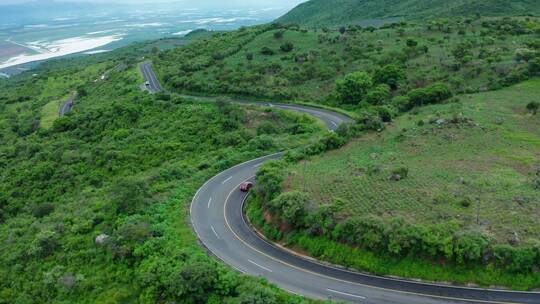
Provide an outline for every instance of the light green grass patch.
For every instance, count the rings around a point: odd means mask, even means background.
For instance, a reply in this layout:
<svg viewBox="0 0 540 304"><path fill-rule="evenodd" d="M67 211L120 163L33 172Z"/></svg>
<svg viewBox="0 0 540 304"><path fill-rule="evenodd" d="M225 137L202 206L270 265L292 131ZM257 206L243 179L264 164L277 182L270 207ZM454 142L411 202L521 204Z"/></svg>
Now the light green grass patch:
<svg viewBox="0 0 540 304"><path fill-rule="evenodd" d="M48 129L52 127L54 122L59 116L59 110L62 104L68 97L64 97L66 98L53 100L48 103L44 106L42 107L41 112L40 124L40 128L44 129Z"/></svg>

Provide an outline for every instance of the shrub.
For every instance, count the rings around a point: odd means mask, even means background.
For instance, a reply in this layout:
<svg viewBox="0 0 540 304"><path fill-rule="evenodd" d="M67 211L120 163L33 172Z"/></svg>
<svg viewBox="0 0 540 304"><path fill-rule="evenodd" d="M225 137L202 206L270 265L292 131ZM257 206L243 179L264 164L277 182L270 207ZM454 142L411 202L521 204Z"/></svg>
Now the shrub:
<svg viewBox="0 0 540 304"><path fill-rule="evenodd" d="M396 96L392 99L391 103L397 110L402 111L406 111L410 109L410 101L408 97L409 96Z"/></svg>
<svg viewBox="0 0 540 304"><path fill-rule="evenodd" d="M370 90L366 95L366 101L371 104L374 105L379 105L383 103L390 98L391 95L390 88L391 87L386 84L381 84Z"/></svg>
<svg viewBox="0 0 540 304"><path fill-rule="evenodd" d="M258 171L256 175L257 187L257 191L262 197L264 202L269 202L278 195L281 191L281 185L284 180L284 174L282 171L282 164L277 161L272 161L274 162L269 162L262 166Z"/></svg>
<svg viewBox="0 0 540 304"><path fill-rule="evenodd" d="M471 206L472 204L472 199L469 197L465 197L460 200L460 205L465 208L467 208Z"/></svg>
<svg viewBox="0 0 540 304"><path fill-rule="evenodd" d="M406 41L406 45L411 48L415 47L419 44L418 43L416 40L412 39L407 39Z"/></svg>
<svg viewBox="0 0 540 304"><path fill-rule="evenodd" d="M50 203L45 203L38 205L32 212L35 217L40 218L44 217L50 214L54 211L54 205Z"/></svg>
<svg viewBox="0 0 540 304"><path fill-rule="evenodd" d="M455 236L454 241L454 254L457 262L460 263L480 261L489 243L486 237L475 231L465 231L467 232L462 232Z"/></svg>
<svg viewBox="0 0 540 304"><path fill-rule="evenodd" d="M357 72L346 75L343 79L337 81L336 85L336 89L340 99L342 103L349 104L358 104L364 97L373 84L372 78L368 74L364 72Z"/></svg>
<svg viewBox="0 0 540 304"><path fill-rule="evenodd" d="M257 133L258 135L265 134L275 134L279 133L279 131L276 125L270 122L267 121L262 123L257 127Z"/></svg>
<svg viewBox="0 0 540 304"><path fill-rule="evenodd" d="M384 125L382 120L378 114L379 113L375 113L372 111L368 110L364 110L359 113L359 117L357 121L360 126L363 130L374 130L376 131L384 129Z"/></svg>
<svg viewBox="0 0 540 304"><path fill-rule="evenodd" d="M390 106L380 106L376 108L378 115L383 122L391 122L393 118L396 114L394 109Z"/></svg>
<svg viewBox="0 0 540 304"><path fill-rule="evenodd" d="M442 83L436 83L428 87L413 90L408 93L409 103L409 107L420 106L424 105L429 104L439 103L453 96L448 86Z"/></svg>
<svg viewBox="0 0 540 304"><path fill-rule="evenodd" d="M274 51L268 47L266 47L266 46L261 49L261 54L266 55L274 55Z"/></svg>
<svg viewBox="0 0 540 304"><path fill-rule="evenodd" d="M401 166L402 167L395 168L390 172L393 174L398 175L402 178L404 178L408 177L408 175L409 171L407 167Z"/></svg>
<svg viewBox="0 0 540 304"><path fill-rule="evenodd" d="M293 50L294 48L294 46L292 42L288 41L284 43L280 46L280 50L284 52L289 52Z"/></svg>
<svg viewBox="0 0 540 304"><path fill-rule="evenodd" d="M300 227L304 225L304 218L307 214L306 207L309 202L309 197L307 194L297 191L283 193L276 197L270 204L270 210L275 214L276 214L289 223L297 227Z"/></svg>
<svg viewBox="0 0 540 304"><path fill-rule="evenodd" d="M529 102L526 107L529 112L531 112L531 114L536 115L540 107L540 103L538 102Z"/></svg>
<svg viewBox="0 0 540 304"><path fill-rule="evenodd" d="M254 58L254 57L253 53L246 53L246 58L248 61L252 61Z"/></svg>
<svg viewBox="0 0 540 304"><path fill-rule="evenodd" d="M284 34L284 31L280 31L282 30L274 32L273 36L274 36L275 39L279 39L283 38Z"/></svg>
<svg viewBox="0 0 540 304"><path fill-rule="evenodd" d="M531 59L528 64L528 68L529 72L533 75L538 75L540 72L540 57L536 57L538 58Z"/></svg>
<svg viewBox="0 0 540 304"><path fill-rule="evenodd" d="M146 184L141 181L131 178L125 178L116 182L112 187L110 191L112 204L114 207L117 214L133 214L143 209L149 199L150 195Z"/></svg>

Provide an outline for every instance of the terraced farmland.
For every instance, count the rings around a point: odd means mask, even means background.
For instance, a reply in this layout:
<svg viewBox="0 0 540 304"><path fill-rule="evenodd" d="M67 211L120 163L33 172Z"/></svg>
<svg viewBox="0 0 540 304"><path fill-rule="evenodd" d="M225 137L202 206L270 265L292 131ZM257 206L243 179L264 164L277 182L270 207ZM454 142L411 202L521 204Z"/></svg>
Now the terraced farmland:
<svg viewBox="0 0 540 304"><path fill-rule="evenodd" d="M526 105L540 97L540 80L536 79L501 91L461 96L459 102L422 108L402 117L383 132L362 137L340 150L334 151L299 164L290 169L286 187L308 192L316 204L332 204L339 202L345 205L340 214L342 218L358 215L373 214L384 218L401 217L411 223L432 224L456 220L462 227L481 231L499 243L519 244L531 238L537 239L540 234L540 192L534 185L540 165L540 115L533 115L526 110ZM396 172L401 173L400 177L395 177Z"/></svg>

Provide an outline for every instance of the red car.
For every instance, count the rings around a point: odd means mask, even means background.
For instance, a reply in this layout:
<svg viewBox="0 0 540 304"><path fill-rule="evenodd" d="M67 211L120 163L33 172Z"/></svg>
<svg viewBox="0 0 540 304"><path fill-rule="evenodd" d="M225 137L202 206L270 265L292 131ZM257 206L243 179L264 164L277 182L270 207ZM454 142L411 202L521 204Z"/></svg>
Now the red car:
<svg viewBox="0 0 540 304"><path fill-rule="evenodd" d="M241 184L239 188L241 192L247 192L253 187L253 183L249 182L245 182Z"/></svg>

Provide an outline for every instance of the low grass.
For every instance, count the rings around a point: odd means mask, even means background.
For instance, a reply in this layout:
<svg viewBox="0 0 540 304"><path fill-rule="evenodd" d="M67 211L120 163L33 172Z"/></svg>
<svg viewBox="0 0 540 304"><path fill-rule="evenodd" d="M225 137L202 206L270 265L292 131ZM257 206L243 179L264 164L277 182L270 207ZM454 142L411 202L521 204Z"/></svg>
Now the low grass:
<svg viewBox="0 0 540 304"><path fill-rule="evenodd" d="M41 112L40 124L40 128L44 129L48 129L52 127L54 122L59 116L59 110L62 105L69 97L70 96L65 96L64 98L50 101L49 103L42 107Z"/></svg>
<svg viewBox="0 0 540 304"><path fill-rule="evenodd" d="M499 91L462 96L460 102L421 108L398 119L384 132L363 137L340 150L330 152L290 168L286 188L290 190L300 190L308 192L316 204L331 204L339 199L345 202L341 217L346 218L358 215L372 214L385 218L402 217L408 222L428 225L452 220L457 220L464 229L479 229L499 243L510 243L517 245L531 238L537 239L540 235L540 192L533 187L532 180L540 161L540 115L534 116L526 112L525 107L528 102L537 100L540 93L540 78ZM390 181L392 171L402 167L409 169L408 177L398 181ZM460 120L454 124L453 119Z"/></svg>

